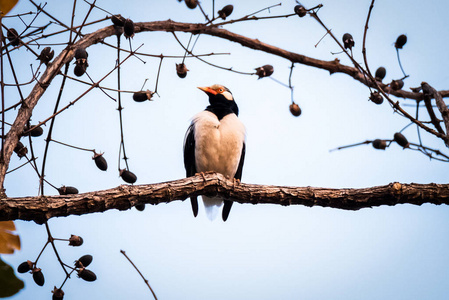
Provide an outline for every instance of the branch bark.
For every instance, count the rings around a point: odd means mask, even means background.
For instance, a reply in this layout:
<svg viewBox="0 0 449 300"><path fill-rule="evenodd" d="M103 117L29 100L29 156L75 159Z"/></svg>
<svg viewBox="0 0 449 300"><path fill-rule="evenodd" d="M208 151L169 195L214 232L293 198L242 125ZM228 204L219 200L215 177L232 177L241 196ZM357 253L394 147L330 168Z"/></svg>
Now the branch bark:
<svg viewBox="0 0 449 300"><path fill-rule="evenodd" d="M407 203L417 205L425 203L440 204L449 204L449 184L403 184L395 182L387 185L367 188L355 189L346 188L340 189L309 187L298 187L274 186L238 183L217 173L208 173L183 179L160 183L144 185L122 185L116 188L75 195L59 196L48 196L13 198L6 198L0 201L0 221L11 220L31 220L41 224L50 218L74 215L80 215L104 211L112 209L127 210L140 203L152 204L167 203L177 200L184 200L193 195L220 196L241 203L260 204L297 205L329 207L350 210L386 205L390 206Z"/></svg>

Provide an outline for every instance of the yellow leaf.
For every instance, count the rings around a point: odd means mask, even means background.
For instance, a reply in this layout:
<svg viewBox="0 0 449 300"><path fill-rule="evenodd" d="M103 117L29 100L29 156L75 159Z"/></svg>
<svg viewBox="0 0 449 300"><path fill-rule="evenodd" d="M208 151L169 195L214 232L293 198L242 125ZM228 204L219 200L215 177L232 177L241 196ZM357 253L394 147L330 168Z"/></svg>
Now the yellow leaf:
<svg viewBox="0 0 449 300"><path fill-rule="evenodd" d="M19 236L12 233L12 232L16 230L15 226L13 221L3 221L1 222L0 223L0 253L6 254L10 254L14 253L14 250L20 250L20 238Z"/></svg>
<svg viewBox="0 0 449 300"><path fill-rule="evenodd" d="M5 15L17 4L18 0L0 0L0 13L1 15Z"/></svg>

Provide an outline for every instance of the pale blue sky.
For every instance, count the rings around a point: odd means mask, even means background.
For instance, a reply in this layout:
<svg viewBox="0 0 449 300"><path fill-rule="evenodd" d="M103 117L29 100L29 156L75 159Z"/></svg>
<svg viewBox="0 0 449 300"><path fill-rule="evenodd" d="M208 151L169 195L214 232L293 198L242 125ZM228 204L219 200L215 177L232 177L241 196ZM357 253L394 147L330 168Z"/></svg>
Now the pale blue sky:
<svg viewBox="0 0 449 300"><path fill-rule="evenodd" d="M67 237L75 233L85 238L83 247L69 248L62 242L59 248L65 261L70 263L84 254L93 254L92 268L99 278L92 284L73 277L64 287L65 299L135 299L152 298L148 289L119 251L125 250L147 278L160 299L446 299L449 292L449 207L436 205L383 207L353 212L327 208L285 207L273 205L234 205L227 223L208 220L201 206L198 218L193 218L189 201L146 207L144 213L135 210L53 219L49 223L55 237ZM153 102L135 103L128 94L123 96L126 148L131 170L138 176L137 185L184 178L182 142L191 117L207 105L207 97L195 87L220 83L231 89L240 109L240 117L247 129L247 152L242 182L262 184L331 187L367 187L395 182L448 183L448 165L393 145L386 151L375 150L369 145L336 152L328 151L339 146L377 138L390 138L409 123L385 104L378 106L368 101L369 90L347 76L296 65L292 80L295 100L302 108L302 115L297 119L289 113L290 91L272 80L236 74L212 68L190 57L185 61L190 71L185 79L178 79L174 67L181 59L163 59L158 96ZM381 65L387 68L386 82L401 77L393 43L398 35L407 34L409 40L400 54L404 69L409 75L404 87L417 87L424 80L438 89L449 89L446 15L449 5L447 1L378 1L374 8L368 35L367 50L371 70ZM51 144L46 179L57 186L74 185L82 192L110 188L123 184L116 172L119 141L118 115L115 103L95 90L55 120L54 139L103 152L110 166L107 173L99 171L91 160L91 154ZM328 36L315 46L325 32L311 17L230 24L226 29L296 52L325 60L333 60L338 47ZM213 63L247 72L265 64L274 65L274 78L287 83L290 63L272 55L246 49L237 44L201 35L195 49L195 53L228 52L232 55L205 58ZM338 38L349 31L355 39L354 57L360 62L363 30L370 1L302 1L306 7L324 4L318 15ZM200 10L188 10L183 3L172 1L97 1L98 5L113 13L119 13L136 21L171 20L188 22L203 22ZM47 249L39 264L46 278L45 287L37 287L28 274L20 275L27 287L12 299L50 299L53 286L62 283L63 275L51 249ZM30 222L18 221L17 226L22 239L22 251L2 258L14 266L27 259L34 260L46 239L45 228ZM133 57L123 68L122 89L139 90L145 78L149 79L145 88L154 89L159 59L144 58L146 65ZM133 48L143 44L142 50L153 54L182 55L183 51L169 33L142 33L133 38ZM6 191L9 196L37 195L38 180L30 168L23 168L7 177ZM96 81L114 67L115 51L99 45L89 48L89 73ZM277 3L273 1L216 1L216 9L234 3L233 17L239 17ZM32 115L35 123L51 115L60 78L57 78ZM69 23L72 1L49 1L48 10ZM62 101L67 103L80 95L88 87L71 82ZM291 13L296 2L290 0L271 10L272 15ZM444 149L443 143L423 134L427 146ZM22 81L30 80L28 60L19 70ZM21 0L12 13L31 10L29 3ZM76 23L81 23L88 6L78 0L80 8ZM37 157L42 158L43 137L34 141ZM415 126L403 132L412 141L417 141ZM22 48L13 58L26 60L28 53ZM21 28L21 23L5 20L7 26ZM17 101L16 90L11 89L7 97L14 97L10 103ZM104 83L113 87L117 79L114 75ZM211 12L211 1L202 1L206 11ZM86 28L85 34L111 23ZM105 13L95 10L92 19L103 17ZM14 157L10 167L23 163ZM190 35L178 34L185 44ZM342 63L350 64L346 57L338 55ZM115 38L108 38L106 42L115 43ZM48 194L56 192L47 187Z"/></svg>

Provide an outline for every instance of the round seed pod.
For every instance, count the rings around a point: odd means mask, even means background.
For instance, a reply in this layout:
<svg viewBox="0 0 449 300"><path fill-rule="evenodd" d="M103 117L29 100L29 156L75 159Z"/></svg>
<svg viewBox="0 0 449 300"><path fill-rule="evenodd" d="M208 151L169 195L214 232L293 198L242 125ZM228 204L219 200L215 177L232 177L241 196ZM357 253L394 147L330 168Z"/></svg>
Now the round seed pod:
<svg viewBox="0 0 449 300"><path fill-rule="evenodd" d="M185 78L187 74L188 70L189 71L184 63L180 63L182 64L176 64L176 70L178 77L183 78Z"/></svg>
<svg viewBox="0 0 449 300"><path fill-rule="evenodd" d="M346 32L343 36L342 40L343 40L345 50L346 49L352 49L353 46L354 48L355 43L351 34L347 33Z"/></svg>
<svg viewBox="0 0 449 300"><path fill-rule="evenodd" d="M62 186L62 187L57 189L60 195L61 195L78 194L79 192L77 188L70 186Z"/></svg>
<svg viewBox="0 0 449 300"><path fill-rule="evenodd" d="M76 247L77 246L81 246L83 243L83 238L79 236L75 235L71 235L71 237L69 239L69 245L72 246Z"/></svg>
<svg viewBox="0 0 449 300"><path fill-rule="evenodd" d="M94 155L92 159L94 160L96 165L100 170L105 171L107 170L108 166L107 162L103 156L104 153L98 154L100 153L94 153Z"/></svg>
<svg viewBox="0 0 449 300"><path fill-rule="evenodd" d="M80 268L87 267L92 262L93 258L93 256L91 255L85 255L81 257L76 261L75 262L75 267Z"/></svg>
<svg viewBox="0 0 449 300"><path fill-rule="evenodd" d="M198 4L198 0L185 0L185 3L187 7L191 9L195 9L196 8Z"/></svg>
<svg viewBox="0 0 449 300"><path fill-rule="evenodd" d="M261 67L256 68L256 75L260 76L259 77L258 79L265 77L268 77L272 75L274 71L274 69L272 65L268 65L268 64Z"/></svg>
<svg viewBox="0 0 449 300"><path fill-rule="evenodd" d="M379 139L375 139L372 143L372 145L375 149L384 150L386 149L387 145L386 141L384 140Z"/></svg>
<svg viewBox="0 0 449 300"><path fill-rule="evenodd" d="M403 34L401 35L400 35L397 39L395 43L395 48L400 49L402 49L405 44L406 44L407 40L407 36Z"/></svg>
<svg viewBox="0 0 449 300"><path fill-rule="evenodd" d="M124 37L128 39L133 37L134 35L134 24L132 20L128 18L128 19L125 20L124 25Z"/></svg>
<svg viewBox="0 0 449 300"><path fill-rule="evenodd" d="M25 157L28 152L27 148L19 141L18 142L15 148L14 147L14 151L17 155L20 158Z"/></svg>
<svg viewBox="0 0 449 300"><path fill-rule="evenodd" d="M290 112L291 112L293 116L297 117L301 115L301 110L299 106L295 103L294 102L289 106Z"/></svg>
<svg viewBox="0 0 449 300"><path fill-rule="evenodd" d="M54 56L54 50L50 50L52 49L49 47L44 47L41 52L37 58L37 60L39 60L44 64L48 64Z"/></svg>
<svg viewBox="0 0 449 300"><path fill-rule="evenodd" d="M145 204L143 203L139 203L135 205L135 208L139 211L143 211L145 208Z"/></svg>
<svg viewBox="0 0 449 300"><path fill-rule="evenodd" d="M137 180L137 176L133 173L128 170L124 169L121 169L119 175L125 182L132 184L136 182Z"/></svg>
<svg viewBox="0 0 449 300"><path fill-rule="evenodd" d="M31 261L27 260L28 261L23 262L18 266L17 271L20 273L25 273L29 271L33 268L33 263Z"/></svg>
<svg viewBox="0 0 449 300"><path fill-rule="evenodd" d="M303 17L307 14L307 11L304 6L300 5L296 5L294 8L294 12L300 17L302 18Z"/></svg>
<svg viewBox="0 0 449 300"><path fill-rule="evenodd" d="M371 92L369 99L376 104L380 105L381 104L383 103L383 98L381 94L377 91L373 91L375 92Z"/></svg>
<svg viewBox="0 0 449 300"><path fill-rule="evenodd" d="M36 125L30 125L30 128L33 128L29 133L30 136L34 137L38 137L42 135L43 133L43 128L39 126L40 127L33 127Z"/></svg>
<svg viewBox="0 0 449 300"><path fill-rule="evenodd" d="M88 54L86 50L83 48L77 48L75 52L74 56L76 60L81 59L86 59L88 58Z"/></svg>
<svg viewBox="0 0 449 300"><path fill-rule="evenodd" d="M381 81L385 78L386 74L386 69L384 67L380 67L376 70L375 75L375 79L379 81Z"/></svg>
<svg viewBox="0 0 449 300"><path fill-rule="evenodd" d="M394 141L398 144L404 148L408 148L409 147L409 143L405 136L399 132L396 132L394 135Z"/></svg>
<svg viewBox="0 0 449 300"><path fill-rule="evenodd" d="M222 9L217 12L219 17L223 19L224 21L233 11L233 5L227 5L222 8Z"/></svg>
<svg viewBox="0 0 449 300"><path fill-rule="evenodd" d="M18 46L20 43L20 39L17 31L13 28L9 28L7 31L7 38L12 46Z"/></svg>
<svg viewBox="0 0 449 300"><path fill-rule="evenodd" d="M32 271L33 279L37 285L42 286L44 285L45 281L44 276L40 268L34 268Z"/></svg>
<svg viewBox="0 0 449 300"><path fill-rule="evenodd" d="M59 288L54 287L54 290L51 292L53 293L52 300L62 300L64 296L64 293L62 289L57 289Z"/></svg>
<svg viewBox="0 0 449 300"><path fill-rule="evenodd" d="M405 85L404 84L403 80L399 79L400 80L392 80L391 84L390 82L390 87L394 90L398 90L403 89L401 88Z"/></svg>
<svg viewBox="0 0 449 300"><path fill-rule="evenodd" d="M148 98L148 97L146 92L144 91L138 91L140 92L135 92L133 95L133 100L137 102L143 102L149 99Z"/></svg>
<svg viewBox="0 0 449 300"><path fill-rule="evenodd" d="M18 142L15 147L13 151L16 153L18 153L23 147L24 149L24 146L22 142L18 141Z"/></svg>
<svg viewBox="0 0 449 300"><path fill-rule="evenodd" d="M76 64L74 70L74 74L79 77L80 77L85 74L87 68L85 64Z"/></svg>
<svg viewBox="0 0 449 300"><path fill-rule="evenodd" d="M116 26L124 26L125 22L126 19L122 16L119 14L115 15L114 14L111 18L112 23Z"/></svg>
<svg viewBox="0 0 449 300"><path fill-rule="evenodd" d="M80 268L82 269L78 270L78 277L83 279L83 280L91 282L96 280L97 278L95 273L90 270L84 268Z"/></svg>

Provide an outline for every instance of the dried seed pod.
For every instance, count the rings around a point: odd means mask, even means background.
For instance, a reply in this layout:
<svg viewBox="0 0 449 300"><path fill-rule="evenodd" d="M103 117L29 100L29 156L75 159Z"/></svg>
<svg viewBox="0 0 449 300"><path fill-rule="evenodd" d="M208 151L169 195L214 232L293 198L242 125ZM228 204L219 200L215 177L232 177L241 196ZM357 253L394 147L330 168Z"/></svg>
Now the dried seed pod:
<svg viewBox="0 0 449 300"><path fill-rule="evenodd" d="M133 95L133 100L137 102L143 102L147 100L151 100L153 93L149 90L145 90L147 91L143 91L135 92Z"/></svg>
<svg viewBox="0 0 449 300"><path fill-rule="evenodd" d="M121 169L119 175L125 182L132 184L136 182L137 180L137 179L136 175L128 170L124 169Z"/></svg>
<svg viewBox="0 0 449 300"><path fill-rule="evenodd" d="M24 146L22 142L18 141L18 142L15 147L14 150L15 153L18 153L23 147L24 149Z"/></svg>
<svg viewBox="0 0 449 300"><path fill-rule="evenodd" d="M75 262L75 267L80 268L87 267L92 262L93 258L93 256L91 255L85 255L81 257L76 261Z"/></svg>
<svg viewBox="0 0 449 300"><path fill-rule="evenodd" d="M14 151L17 155L20 158L25 157L28 152L27 148L19 141L18 142L15 148L14 147Z"/></svg>
<svg viewBox="0 0 449 300"><path fill-rule="evenodd" d="M20 39L17 31L13 28L9 28L7 31L7 38L12 46L18 46L20 43Z"/></svg>
<svg viewBox="0 0 449 300"><path fill-rule="evenodd" d="M134 24L132 20L128 18L128 19L125 20L124 25L124 37L128 39L133 37L134 35Z"/></svg>
<svg viewBox="0 0 449 300"><path fill-rule="evenodd" d="M53 293L52 300L62 300L64 296L64 293L62 289L55 288L57 287L55 286L53 291L51 292Z"/></svg>
<svg viewBox="0 0 449 300"><path fill-rule="evenodd" d="M292 114L292 115L297 117L301 115L301 110L299 106L294 102L289 106L290 111Z"/></svg>
<svg viewBox="0 0 449 300"><path fill-rule="evenodd" d="M17 271L20 273L25 273L29 271L33 268L33 263L31 261L27 260L28 261L23 262L18 266Z"/></svg>
<svg viewBox="0 0 449 300"><path fill-rule="evenodd" d="M100 153L94 153L94 155L92 159L94 160L96 165L100 170L105 171L106 171L108 167L107 162L103 156L104 153L98 154Z"/></svg>
<svg viewBox="0 0 449 300"><path fill-rule="evenodd" d="M409 143L405 136L399 132L396 132L394 135L394 141L404 148L408 148L409 147Z"/></svg>
<svg viewBox="0 0 449 300"><path fill-rule="evenodd" d="M294 8L294 12L300 17L302 18L303 17L307 14L307 11L303 5L296 5Z"/></svg>
<svg viewBox="0 0 449 300"><path fill-rule="evenodd" d="M114 14L111 18L112 23L117 26L124 26L125 22L126 19L122 16L119 14L115 15Z"/></svg>
<svg viewBox="0 0 449 300"><path fill-rule="evenodd" d="M233 12L233 5L227 5L222 8L222 9L217 12L218 16L224 20Z"/></svg>
<svg viewBox="0 0 449 300"><path fill-rule="evenodd" d="M77 246L81 246L83 243L83 238L79 236L75 235L71 235L71 237L69 239L69 245L72 246L76 247Z"/></svg>
<svg viewBox="0 0 449 300"><path fill-rule="evenodd" d="M74 74L79 77L80 77L85 74L87 67L87 65L85 64L76 64L74 70Z"/></svg>
<svg viewBox="0 0 449 300"><path fill-rule="evenodd" d="M137 102L143 102L147 100L148 98L146 92L142 91L138 91L140 92L135 92L133 95L133 100Z"/></svg>
<svg viewBox="0 0 449 300"><path fill-rule="evenodd" d="M403 34L401 35L400 35L397 39L395 43L395 48L400 49L402 49L405 44L406 44L407 40L407 36Z"/></svg>
<svg viewBox="0 0 449 300"><path fill-rule="evenodd" d="M196 8L198 4L198 0L185 0L185 2L188 8L193 9L195 9Z"/></svg>
<svg viewBox="0 0 449 300"><path fill-rule="evenodd" d="M86 59L88 58L88 54L86 50L83 48L77 48L74 54L74 56L76 60L81 59Z"/></svg>
<svg viewBox="0 0 449 300"><path fill-rule="evenodd" d="M78 277L83 279L83 280L91 282L96 280L97 278L95 273L90 270L84 268L80 268L82 269L78 270Z"/></svg>
<svg viewBox="0 0 449 300"><path fill-rule="evenodd" d="M274 71L274 69L272 65L268 65L268 64L261 67L256 68L256 75L260 76L259 77L258 79L265 77L268 77L272 75Z"/></svg>
<svg viewBox="0 0 449 300"><path fill-rule="evenodd" d="M381 104L383 103L383 98L381 94L377 91L373 91L375 92L371 92L369 99L376 104L380 105Z"/></svg>
<svg viewBox="0 0 449 300"><path fill-rule="evenodd" d="M375 79L381 82L385 77L386 75L386 69L384 67L380 67L376 70L375 75Z"/></svg>
<svg viewBox="0 0 449 300"><path fill-rule="evenodd" d="M35 127L35 125L30 125L30 127L26 127L23 131L28 130L31 128L33 129L27 134L25 135L29 135L33 137L38 137L42 135L43 133L43 128L39 126L40 127Z"/></svg>
<svg viewBox="0 0 449 300"><path fill-rule="evenodd" d="M375 139L372 143L372 145L375 149L384 150L386 149L387 145L386 141L384 140L379 139Z"/></svg>
<svg viewBox="0 0 449 300"><path fill-rule="evenodd" d="M390 82L390 87L394 90L398 90L403 89L401 88L405 85L404 84L403 80L399 79L400 80L392 80L391 84Z"/></svg>
<svg viewBox="0 0 449 300"><path fill-rule="evenodd" d="M143 211L145 208L145 204L143 203L139 203L135 205L135 208L139 211Z"/></svg>
<svg viewBox="0 0 449 300"><path fill-rule="evenodd" d="M44 47L41 52L37 58L37 60L40 60L40 62L47 65L51 60L54 56L54 50L50 50L52 49L49 47Z"/></svg>
<svg viewBox="0 0 449 300"><path fill-rule="evenodd" d="M60 195L61 195L78 194L79 192L77 188L70 186L62 186L62 187L57 189Z"/></svg>
<svg viewBox="0 0 449 300"><path fill-rule="evenodd" d="M34 268L32 271L33 279L37 285L42 286L44 285L45 281L44 276L40 268Z"/></svg>
<svg viewBox="0 0 449 300"><path fill-rule="evenodd" d="M346 32L343 36L342 40L343 40L345 50L346 49L352 49L353 46L354 48L355 43L351 34L347 33Z"/></svg>
<svg viewBox="0 0 449 300"><path fill-rule="evenodd" d="M188 70L189 71L184 63L179 63L181 64L176 64L176 70L178 77L183 78L185 78L187 74Z"/></svg>

